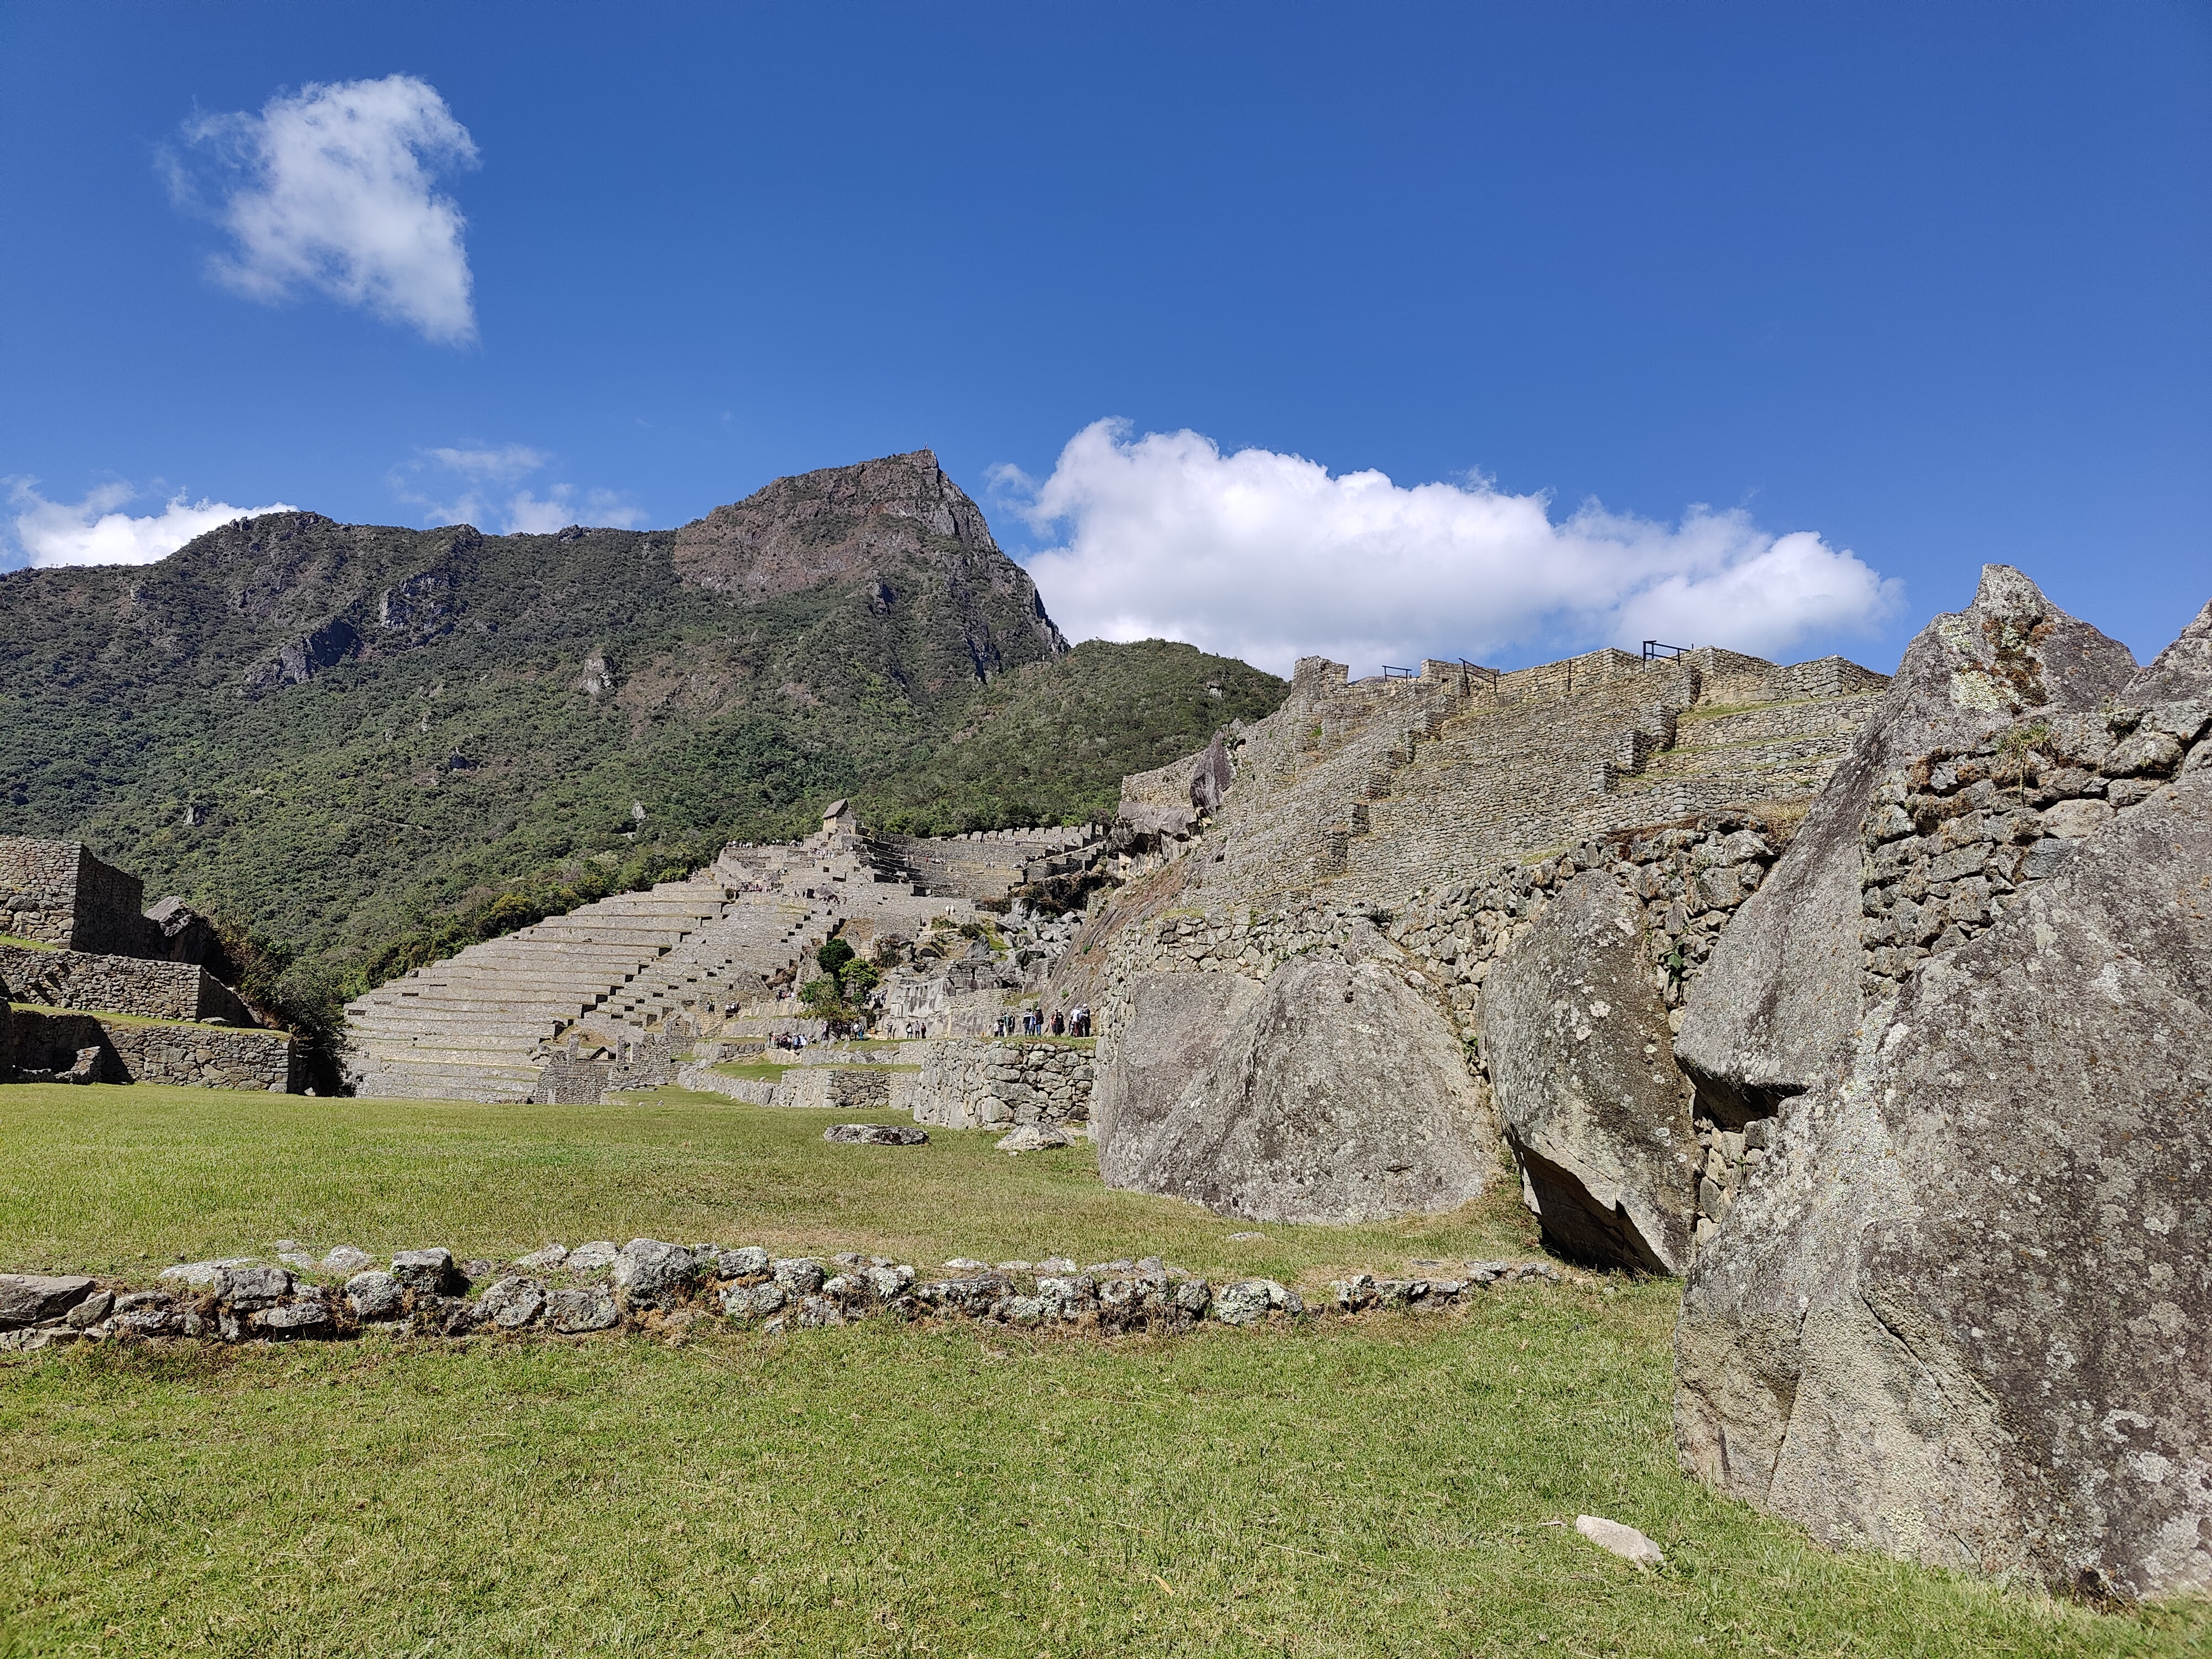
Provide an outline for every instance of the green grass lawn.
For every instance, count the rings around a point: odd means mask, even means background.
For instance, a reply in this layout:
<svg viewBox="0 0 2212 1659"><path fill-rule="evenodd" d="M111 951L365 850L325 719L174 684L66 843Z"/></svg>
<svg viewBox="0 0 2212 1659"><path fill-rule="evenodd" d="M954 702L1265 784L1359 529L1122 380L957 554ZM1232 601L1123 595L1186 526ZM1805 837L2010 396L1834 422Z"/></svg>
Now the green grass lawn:
<svg viewBox="0 0 2212 1659"><path fill-rule="evenodd" d="M2110 1615L1866 1556L1834 1556L1679 1475L1668 1431L1671 1285L1626 1283L1480 1292L1457 1310L1164 1339L1024 1335L963 1325L544 1340L374 1339L287 1348L53 1351L0 1360L0 1653L315 1655L2185 1655L2212 1640L2203 1604ZM137 1270L173 1256L264 1249L277 1235L382 1249L434 1241L473 1255L635 1233L823 1249L853 1243L909 1259L1157 1249L1212 1275L1521 1251L1526 1227L1510 1202L1383 1228L1268 1230L1265 1243L1231 1243L1237 1223L1097 1187L1085 1148L1006 1159L983 1133L938 1133L919 1150L825 1146L826 1113L771 1112L710 1097L592 1109L287 1099L178 1090L0 1088L0 1264ZM1583 1510L1634 1522L1668 1552L1664 1571L1640 1575L1571 1531Z"/></svg>

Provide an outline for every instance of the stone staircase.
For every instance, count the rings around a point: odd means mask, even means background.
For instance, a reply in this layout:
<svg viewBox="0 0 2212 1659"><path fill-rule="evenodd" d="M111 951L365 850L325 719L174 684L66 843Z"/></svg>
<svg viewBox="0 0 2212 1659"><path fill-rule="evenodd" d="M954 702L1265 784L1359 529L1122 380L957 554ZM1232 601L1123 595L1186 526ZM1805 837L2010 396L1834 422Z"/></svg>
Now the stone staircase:
<svg viewBox="0 0 2212 1659"><path fill-rule="evenodd" d="M727 890L711 872L641 893L616 896L476 946L376 988L348 1006L346 1069L352 1092L360 1096L501 1102L526 1100L537 1081L544 1048L566 1026L619 992L676 948L722 916L730 902Z"/></svg>
<svg viewBox="0 0 2212 1659"><path fill-rule="evenodd" d="M721 915L586 1009L574 1024L611 1042L658 1028L674 1014L706 1015L756 1000L765 994L768 977L823 942L838 917L831 905L779 894L740 894Z"/></svg>

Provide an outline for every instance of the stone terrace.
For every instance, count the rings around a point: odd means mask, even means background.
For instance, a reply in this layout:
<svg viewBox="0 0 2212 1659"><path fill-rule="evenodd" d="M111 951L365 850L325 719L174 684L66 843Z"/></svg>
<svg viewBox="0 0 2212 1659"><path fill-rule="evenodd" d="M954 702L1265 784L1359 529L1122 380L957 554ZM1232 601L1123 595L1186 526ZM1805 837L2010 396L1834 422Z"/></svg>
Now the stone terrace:
<svg viewBox="0 0 2212 1659"><path fill-rule="evenodd" d="M1024 868L1085 844L1080 830L1039 830L921 842L866 833L840 801L826 814L822 832L794 844L727 846L712 866L647 893L618 896L477 946L380 988L348 1006L348 1080L356 1094L514 1102L530 1098L556 1049L622 1054L647 1037L684 1040L705 1027L748 1032L774 1012L772 981L804 977L810 954L841 927L859 946L890 933L915 936L934 916L973 919L975 907L961 891L994 897L1024 879ZM933 878L917 879L916 856Z"/></svg>
<svg viewBox="0 0 2212 1659"><path fill-rule="evenodd" d="M1199 879L1210 902L1322 888L1343 899L1386 902L1473 878L1498 866L1611 833L1729 808L1807 799L1824 783L1887 683L1886 678L1835 657L1787 667L1710 647L1653 661L1612 650L1498 675L1465 665L1429 660L1418 676L1348 682L1342 665L1304 659L1283 709L1239 734L1235 775Z"/></svg>

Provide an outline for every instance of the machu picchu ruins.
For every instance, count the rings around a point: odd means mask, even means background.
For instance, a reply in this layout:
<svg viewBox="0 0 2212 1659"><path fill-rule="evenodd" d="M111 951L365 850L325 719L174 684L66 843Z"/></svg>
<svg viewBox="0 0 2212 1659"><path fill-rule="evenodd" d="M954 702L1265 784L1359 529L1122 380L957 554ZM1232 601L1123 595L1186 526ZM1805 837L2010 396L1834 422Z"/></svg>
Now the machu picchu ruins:
<svg viewBox="0 0 2212 1659"><path fill-rule="evenodd" d="M625 780L611 828L601 790L536 887L467 886L444 933L412 921L406 965L356 981L328 1029L295 1030L247 997L221 920L143 887L81 839L0 838L0 1081L161 1084L304 1095L313 1074L355 1099L590 1109L669 1102L901 1120L825 1127L835 1146L922 1158L938 1132L988 1132L998 1152L1068 1155L1117 1193L1179 1199L1249 1227L1357 1227L1460 1215L1498 1195L1574 1273L1679 1281L1674 1432L1683 1471L1833 1544L2131 1599L2212 1586L2207 1521L2212 1050L2212 606L2148 667L2005 565L1987 565L1971 605L1928 624L1891 678L1836 656L1782 665L1715 645L1601 650L1513 670L1440 657L1365 678L1312 655L1284 683L1191 654L1113 659L1152 676L1140 757L1088 811L1024 811L1047 756L1024 752L988 797L990 828L951 832L857 764L758 813L784 833L698 843L658 830L681 805ZM826 586L842 597L816 645L772 660L777 726L732 669L605 645L599 624L510 668L517 691L615 735L674 732L645 752L697 798L740 738L787 763L820 733L836 653L866 638L907 662L894 734L938 719L926 785L945 796L980 733L1005 738L1079 658L927 452L787 481L672 535L626 540L690 629ZM394 1328L570 1334L713 1317L778 1331L887 1316L1120 1333L1304 1316L1302 1293L1267 1278L1213 1285L1158 1261L952 1262L944 1281L885 1256L816 1261L642 1239L483 1267L351 1264L342 1299L311 1257L201 1261L210 1294L93 1285L24 1331L72 1330L236 1340ZM366 579L343 571L365 537L298 515L216 532L203 556L225 569L313 568L314 602L272 612L279 644L221 688L237 711L452 647L482 542L393 543ZM406 720L386 706L356 722L348 782L407 787L446 804L525 763L484 740L407 750ZM1334 1310L1448 1306L1534 1268L1334 1280ZM222 849L198 798L162 803L150 850ZM364 868L404 857L420 824L363 815L348 836ZM425 737L460 657L398 702ZM737 710L727 727L669 714L689 696ZM258 785L222 811L243 822L271 795ZM1062 709L1111 704L1085 680Z"/></svg>

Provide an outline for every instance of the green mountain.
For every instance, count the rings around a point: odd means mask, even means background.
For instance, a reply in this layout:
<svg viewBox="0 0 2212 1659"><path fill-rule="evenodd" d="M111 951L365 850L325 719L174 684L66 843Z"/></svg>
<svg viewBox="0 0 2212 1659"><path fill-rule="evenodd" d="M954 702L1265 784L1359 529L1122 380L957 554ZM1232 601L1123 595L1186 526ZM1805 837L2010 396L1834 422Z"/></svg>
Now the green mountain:
<svg viewBox="0 0 2212 1659"><path fill-rule="evenodd" d="M24 570L0 575L0 832L82 837L105 857L270 942L292 1003L319 1000L567 904L702 862L723 839L775 840L807 830L827 799L850 794L870 823L922 834L1082 819L1112 807L1121 775L1199 748L1219 723L1270 713L1286 688L1250 665L1161 641L1067 648L1026 574L998 550L981 512L924 452L785 479L673 532L585 529L514 536L344 525L305 512L235 521L152 566Z"/></svg>

